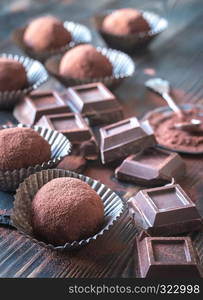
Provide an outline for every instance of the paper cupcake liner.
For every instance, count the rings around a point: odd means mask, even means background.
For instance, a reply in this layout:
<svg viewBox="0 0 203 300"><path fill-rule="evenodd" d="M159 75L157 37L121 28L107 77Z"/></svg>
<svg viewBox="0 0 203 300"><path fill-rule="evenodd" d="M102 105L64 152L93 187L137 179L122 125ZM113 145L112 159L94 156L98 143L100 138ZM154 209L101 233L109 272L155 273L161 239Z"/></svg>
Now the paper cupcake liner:
<svg viewBox="0 0 203 300"><path fill-rule="evenodd" d="M32 128L36 131L51 145L51 149L52 155L51 160L43 163L39 165L31 166L27 168L16 169L12 171L6 171L0 170L0 191L15 191L23 180L32 174L42 170L54 168L58 165L61 160L71 152L71 144L67 138L62 134L54 130L49 129L36 126L32 126L20 124L16 127L23 127ZM0 129L0 130L4 130L5 128L9 128L9 126L4 126L4 129Z"/></svg>
<svg viewBox="0 0 203 300"><path fill-rule="evenodd" d="M52 250L70 250L78 248L87 244L96 239L100 236L104 234L116 223L124 212L127 211L127 206L123 200L114 192L103 184L95 180L90 178L73 172L57 169L49 170L42 171L32 175L28 178L22 183L17 191L12 215L11 216L11 224L16 228L23 234L32 239L32 241ZM79 241L75 241L71 243L67 242L65 245L57 246L52 245L38 240L33 236L33 232L31 222L31 203L34 196L41 187L53 179L60 177L71 177L80 179L90 185L97 193L101 198L104 204L104 212L105 216L103 225L99 232L93 236Z"/></svg>
<svg viewBox="0 0 203 300"><path fill-rule="evenodd" d="M149 120L153 114L162 113L164 114L162 115L167 115L172 113L172 110L167 106L163 106L150 111L144 115L144 116L141 121L145 121L147 125L149 130L153 133L154 131L151 125L150 124ZM203 151L199 152L195 151L183 151L180 146L180 149L175 149L171 147L164 146L163 144L158 144L158 147L163 149L179 153L197 155L203 154ZM182 104L184 105L180 105L180 107L181 109L186 111L191 109L196 108L203 112L203 105L199 104Z"/></svg>
<svg viewBox="0 0 203 300"><path fill-rule="evenodd" d="M133 51L139 48L146 46L158 35L162 32L168 27L168 23L166 19L152 12L146 11L141 11L144 18L147 21L151 28L151 30L147 32L137 33L139 34L120 35L116 35L108 33L103 30L102 29L102 25L104 18L108 15L112 13L112 9L111 11L107 11L102 14L96 15L93 19L95 25L98 31L103 38L106 43L111 47L117 49L127 52L131 53Z"/></svg>
<svg viewBox="0 0 203 300"><path fill-rule="evenodd" d="M27 94L36 89L45 82L48 78L48 74L43 65L39 62L35 60L31 59L27 57L10 54L2 53L4 54L0 54L0 57L8 58L13 59L19 62L23 65L25 69L27 74L27 78L29 86L25 88L20 90L8 91L0 92L0 109L6 109L13 108L13 107L17 102L17 101L23 97Z"/></svg>
<svg viewBox="0 0 203 300"><path fill-rule="evenodd" d="M111 63L113 67L113 75L111 76L101 78L85 79L74 78L61 76L58 71L60 61L63 55L57 55L50 58L46 61L45 65L50 74L54 76L58 80L65 86L71 86L89 83L96 82L100 82L104 83L108 87L115 87L125 79L133 75L135 69L135 65L132 59L126 54L120 51L112 49L97 47L97 51L101 53L107 57Z"/></svg>
<svg viewBox="0 0 203 300"><path fill-rule="evenodd" d="M34 51L25 44L23 40L23 36L27 26L21 27L14 31L13 36L12 36L14 41L18 46L20 48L29 56L33 58L38 60L43 61L47 59L51 56L61 53L63 53L79 44L86 43L90 43L92 39L91 33L89 29L84 25L77 23L65 21L64 23L64 27L71 33L72 39L67 45L60 48L48 51L42 53L38 53Z"/></svg>

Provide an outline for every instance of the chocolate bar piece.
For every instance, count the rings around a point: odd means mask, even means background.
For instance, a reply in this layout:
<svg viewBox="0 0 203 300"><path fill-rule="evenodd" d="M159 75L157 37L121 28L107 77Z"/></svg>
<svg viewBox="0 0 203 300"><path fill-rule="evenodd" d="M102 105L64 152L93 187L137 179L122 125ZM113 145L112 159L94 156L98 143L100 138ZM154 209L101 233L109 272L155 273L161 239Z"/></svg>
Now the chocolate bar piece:
<svg viewBox="0 0 203 300"><path fill-rule="evenodd" d="M90 159L97 159L98 155L98 147L93 133L83 118L79 114L75 113L67 113L65 114L44 115L37 123L38 126L44 127L59 131L67 137L74 146L78 146L80 149L80 154L85 156L85 158Z"/></svg>
<svg viewBox="0 0 203 300"><path fill-rule="evenodd" d="M185 172L185 164L181 157L177 153L173 153L166 151L154 148L150 148L137 154L127 157L122 163L115 171L115 175L118 179L122 180L150 186L155 186L163 184L170 182L173 178L176 180L184 176Z"/></svg>
<svg viewBox="0 0 203 300"><path fill-rule="evenodd" d="M143 150L150 147L154 146L156 142L153 134L149 134L145 131L145 127L140 124L136 117L131 117L133 118L126 119L110 125L100 128L101 146L100 148L101 152L101 159L103 164L120 158L124 158L131 154L134 154Z"/></svg>
<svg viewBox="0 0 203 300"><path fill-rule="evenodd" d="M185 278L200 278L201 276L199 264L195 251L193 247L191 239L188 237L146 237L141 240L136 239L136 255L135 259L136 263L135 266L137 273L137 277L144 278L176 278L180 279Z"/></svg>
<svg viewBox="0 0 203 300"><path fill-rule="evenodd" d="M13 113L14 117L20 122L24 124L32 125L34 124L44 115L60 113L66 113L70 112L70 108L68 106L58 95L55 91L34 91L28 96L21 100L16 106Z"/></svg>
<svg viewBox="0 0 203 300"><path fill-rule="evenodd" d="M94 83L76 86L68 88L66 92L57 95L62 99L67 102L73 112L77 112L88 118L90 125L96 125L104 123L110 123L121 120L123 117L123 112L122 108L118 102L115 97L102 83L98 82Z"/></svg>
<svg viewBox="0 0 203 300"><path fill-rule="evenodd" d="M198 230L202 230L202 225L203 225L201 216L199 214L195 205L183 190L178 184L172 184L163 187L147 189L139 191L136 196L134 196L128 201L130 211L134 216L134 221L139 223L138 225L148 232L151 236L170 236L179 234L186 233ZM140 218L135 217L139 213L142 217L142 223L140 223Z"/></svg>

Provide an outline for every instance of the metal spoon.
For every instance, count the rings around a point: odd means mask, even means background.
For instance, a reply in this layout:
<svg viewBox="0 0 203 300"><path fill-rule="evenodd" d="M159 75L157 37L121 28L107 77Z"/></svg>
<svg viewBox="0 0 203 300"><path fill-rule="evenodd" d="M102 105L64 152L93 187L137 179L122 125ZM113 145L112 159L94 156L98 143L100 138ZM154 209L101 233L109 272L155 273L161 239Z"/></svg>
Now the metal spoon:
<svg viewBox="0 0 203 300"><path fill-rule="evenodd" d="M162 96L163 99L167 102L169 106L180 118L184 116L184 112L178 107L170 95L170 86L169 82L160 78L152 78L154 79L149 79L149 80L145 82L145 86L150 89ZM201 120L196 119L192 119L189 121L177 123L174 126L175 128L187 131L193 131L197 129L202 124Z"/></svg>

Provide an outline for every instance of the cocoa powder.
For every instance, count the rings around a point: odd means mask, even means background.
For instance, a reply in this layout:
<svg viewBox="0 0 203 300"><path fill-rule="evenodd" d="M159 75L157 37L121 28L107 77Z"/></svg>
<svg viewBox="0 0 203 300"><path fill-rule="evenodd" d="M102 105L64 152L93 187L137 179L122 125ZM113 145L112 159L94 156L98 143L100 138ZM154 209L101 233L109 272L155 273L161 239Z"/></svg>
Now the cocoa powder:
<svg viewBox="0 0 203 300"><path fill-rule="evenodd" d="M201 116L198 109L193 109L184 112L184 116L182 118L173 113L169 115L158 113L153 114L149 119L149 121L154 130L155 136L158 143L163 146L177 150L185 152L203 152L203 116ZM189 121L192 119L198 119L202 121L202 124L195 130L191 132L175 128L174 126L176 123L180 123Z"/></svg>

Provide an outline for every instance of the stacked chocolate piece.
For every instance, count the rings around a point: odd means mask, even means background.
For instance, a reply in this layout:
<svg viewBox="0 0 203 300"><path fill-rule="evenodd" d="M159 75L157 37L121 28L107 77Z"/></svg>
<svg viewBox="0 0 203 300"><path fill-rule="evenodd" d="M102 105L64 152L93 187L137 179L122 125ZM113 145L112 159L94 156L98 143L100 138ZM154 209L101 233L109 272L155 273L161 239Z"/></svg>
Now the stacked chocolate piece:
<svg viewBox="0 0 203 300"><path fill-rule="evenodd" d="M156 148L149 148L145 150L133 155L128 156L122 163L115 171L115 176L120 180L126 181L143 185L152 186L156 186L170 182L173 177L176 181L185 175L185 165L183 161L180 156L176 153L172 153L167 151Z"/></svg>
<svg viewBox="0 0 203 300"><path fill-rule="evenodd" d="M197 210L195 205L181 187L177 184L170 184L162 187L147 189L139 191L135 197L132 197L129 201L130 211L138 210L141 214L143 216L142 223L143 228L151 235L156 236L161 236L174 235L200 230L202 227L202 220ZM135 218L135 223L137 220Z"/></svg>
<svg viewBox="0 0 203 300"><path fill-rule="evenodd" d="M16 106L13 113L14 116L19 122L30 125L34 125L43 115L63 113L67 113L71 111L70 110L66 103L61 99L57 97L57 93L53 91L34 91L28 96L21 100Z"/></svg>
<svg viewBox="0 0 203 300"><path fill-rule="evenodd" d="M198 259L192 244L191 238L187 234L196 231L201 231L203 227L202 219L198 212L196 206L180 186L172 183L165 186L141 190L129 200L129 207L132 214L135 225L142 230L144 230L145 235L137 238L135 243L136 263L136 269L138 277L147 277L170 278L174 272L174 277L181 278L201 277Z"/></svg>
<svg viewBox="0 0 203 300"><path fill-rule="evenodd" d="M82 114L82 116L88 118L90 124L93 125L107 124L121 120L123 117L123 111L121 106L114 96L111 91L100 82L94 83L83 85L76 86L68 88L66 92L60 95L61 98L66 102L67 102L72 111Z"/></svg>
<svg viewBox="0 0 203 300"><path fill-rule="evenodd" d="M64 92L48 91L40 91L32 93L24 99L21 100L14 110L14 115L19 122L31 125L36 125L56 130L64 134L71 142L73 146L73 155L81 156L88 160L94 160L98 158L98 145L93 132L89 125L107 124L112 122L121 120L123 117L123 111L121 106L114 95L101 82L71 87ZM64 159L70 162L70 158L68 157Z"/></svg>

